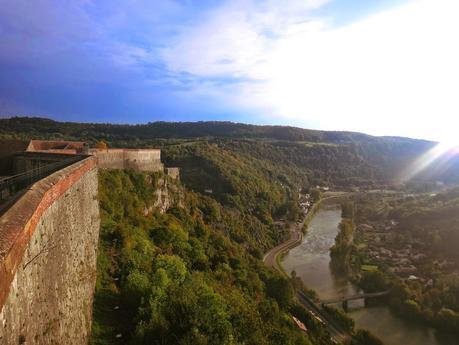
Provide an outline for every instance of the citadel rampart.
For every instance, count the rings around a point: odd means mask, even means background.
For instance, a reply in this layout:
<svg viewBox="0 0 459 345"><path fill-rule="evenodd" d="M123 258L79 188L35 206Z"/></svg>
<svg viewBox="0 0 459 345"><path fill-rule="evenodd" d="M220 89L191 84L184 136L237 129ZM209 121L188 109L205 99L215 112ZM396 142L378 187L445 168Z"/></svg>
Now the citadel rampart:
<svg viewBox="0 0 459 345"><path fill-rule="evenodd" d="M89 153L95 155L98 159L99 168L104 169L131 169L141 171L151 172L162 171L164 167L161 161L161 151L158 149L91 149Z"/></svg>
<svg viewBox="0 0 459 345"><path fill-rule="evenodd" d="M98 199L98 169L130 169L149 172L164 171L159 149L89 149L85 142L48 141L34 140L28 142L12 141L0 141L0 344L12 345L31 344L63 344L88 345L91 330L93 297L96 278L96 264L100 221ZM159 206L168 208L168 194L161 191L158 195ZM175 179L179 178L179 168L168 168L165 173Z"/></svg>
<svg viewBox="0 0 459 345"><path fill-rule="evenodd" d="M28 188L23 195L0 217L0 344L87 344L90 336L92 314L93 294L96 277L96 263L99 227L99 209L97 197L98 184L97 177L97 161L95 157L88 157L40 180Z"/></svg>

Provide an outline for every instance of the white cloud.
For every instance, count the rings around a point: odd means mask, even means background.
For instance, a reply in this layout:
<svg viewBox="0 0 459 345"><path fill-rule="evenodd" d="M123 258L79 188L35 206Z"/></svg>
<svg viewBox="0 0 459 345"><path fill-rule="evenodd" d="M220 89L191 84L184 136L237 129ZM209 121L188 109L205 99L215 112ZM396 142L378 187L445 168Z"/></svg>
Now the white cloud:
<svg viewBox="0 0 459 345"><path fill-rule="evenodd" d="M418 0L394 9L379 13L345 27L329 28L321 18L310 17L310 9L322 5L325 1L270 1L261 5L254 1L234 1L203 16L193 26L185 28L160 54L170 71L188 73L205 78L244 78L245 82L213 91L224 103L241 105L247 109L265 109L267 116L280 116L287 122L327 129L357 130L381 135L386 134L443 139L451 139L455 134L454 123L459 114L459 47L457 43L459 3L454 0ZM195 91L201 93L210 89L207 83L204 89Z"/></svg>
<svg viewBox="0 0 459 345"><path fill-rule="evenodd" d="M332 129L352 129L378 134L396 134L445 139L454 134L450 132L452 123L459 113L459 100L453 92L459 89L458 46L455 41L459 26L454 14L459 12L457 1L435 1L416 2L395 10L382 13L347 27L329 31L321 31L313 35L300 35L280 43L272 70L277 71L266 87L273 105L283 115L310 118L319 117L322 127ZM298 49L303 42L303 48Z"/></svg>
<svg viewBox="0 0 459 345"><path fill-rule="evenodd" d="M310 9L319 6L328 1L322 0L289 0L281 3L273 0L261 2L253 0L234 0L228 2L223 6L204 14L191 26L185 27L177 37L173 38L169 45L160 52L171 71L183 71L204 77L230 76L235 77L257 77L254 73L258 65L268 59L280 35L285 35L297 22L304 22Z"/></svg>

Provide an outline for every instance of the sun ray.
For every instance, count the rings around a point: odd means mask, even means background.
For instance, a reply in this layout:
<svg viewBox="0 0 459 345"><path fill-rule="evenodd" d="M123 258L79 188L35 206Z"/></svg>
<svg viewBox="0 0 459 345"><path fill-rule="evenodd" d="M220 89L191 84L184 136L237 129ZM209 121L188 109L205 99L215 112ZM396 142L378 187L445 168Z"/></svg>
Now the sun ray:
<svg viewBox="0 0 459 345"><path fill-rule="evenodd" d="M459 154L459 145L449 141L439 143L416 159L416 160L405 168L399 176L398 181L404 183L410 180L424 171L428 168L435 164L435 169L438 170L449 162L451 158Z"/></svg>

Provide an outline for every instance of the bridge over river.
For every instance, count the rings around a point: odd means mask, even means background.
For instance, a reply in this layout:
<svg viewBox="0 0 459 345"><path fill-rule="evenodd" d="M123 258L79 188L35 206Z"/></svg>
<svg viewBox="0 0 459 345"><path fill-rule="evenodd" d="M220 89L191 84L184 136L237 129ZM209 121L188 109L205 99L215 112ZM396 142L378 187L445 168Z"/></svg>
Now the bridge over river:
<svg viewBox="0 0 459 345"><path fill-rule="evenodd" d="M330 299L324 300L322 300L320 304L323 306L330 304L342 303L343 309L347 310L348 306L348 302L352 300L356 300L372 298L381 297L387 295L391 292L390 288L389 290L379 292L367 293L361 293L349 296Z"/></svg>
<svg viewBox="0 0 459 345"><path fill-rule="evenodd" d="M370 293L361 293L345 297L342 297L324 300L321 301L321 304L325 305L330 304L341 303L346 301L362 299L378 297L384 296L390 293L392 291L390 290L386 290L386 291Z"/></svg>

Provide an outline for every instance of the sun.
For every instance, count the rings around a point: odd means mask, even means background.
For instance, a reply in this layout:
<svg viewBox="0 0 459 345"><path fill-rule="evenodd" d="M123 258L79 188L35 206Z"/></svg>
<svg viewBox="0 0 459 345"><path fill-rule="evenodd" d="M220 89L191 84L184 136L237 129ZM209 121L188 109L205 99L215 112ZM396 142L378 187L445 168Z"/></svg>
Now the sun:
<svg viewBox="0 0 459 345"><path fill-rule="evenodd" d="M452 151L454 152L458 152L459 150L459 139L451 140L448 139L448 140L441 141L438 145L439 148L444 150L444 152Z"/></svg>

